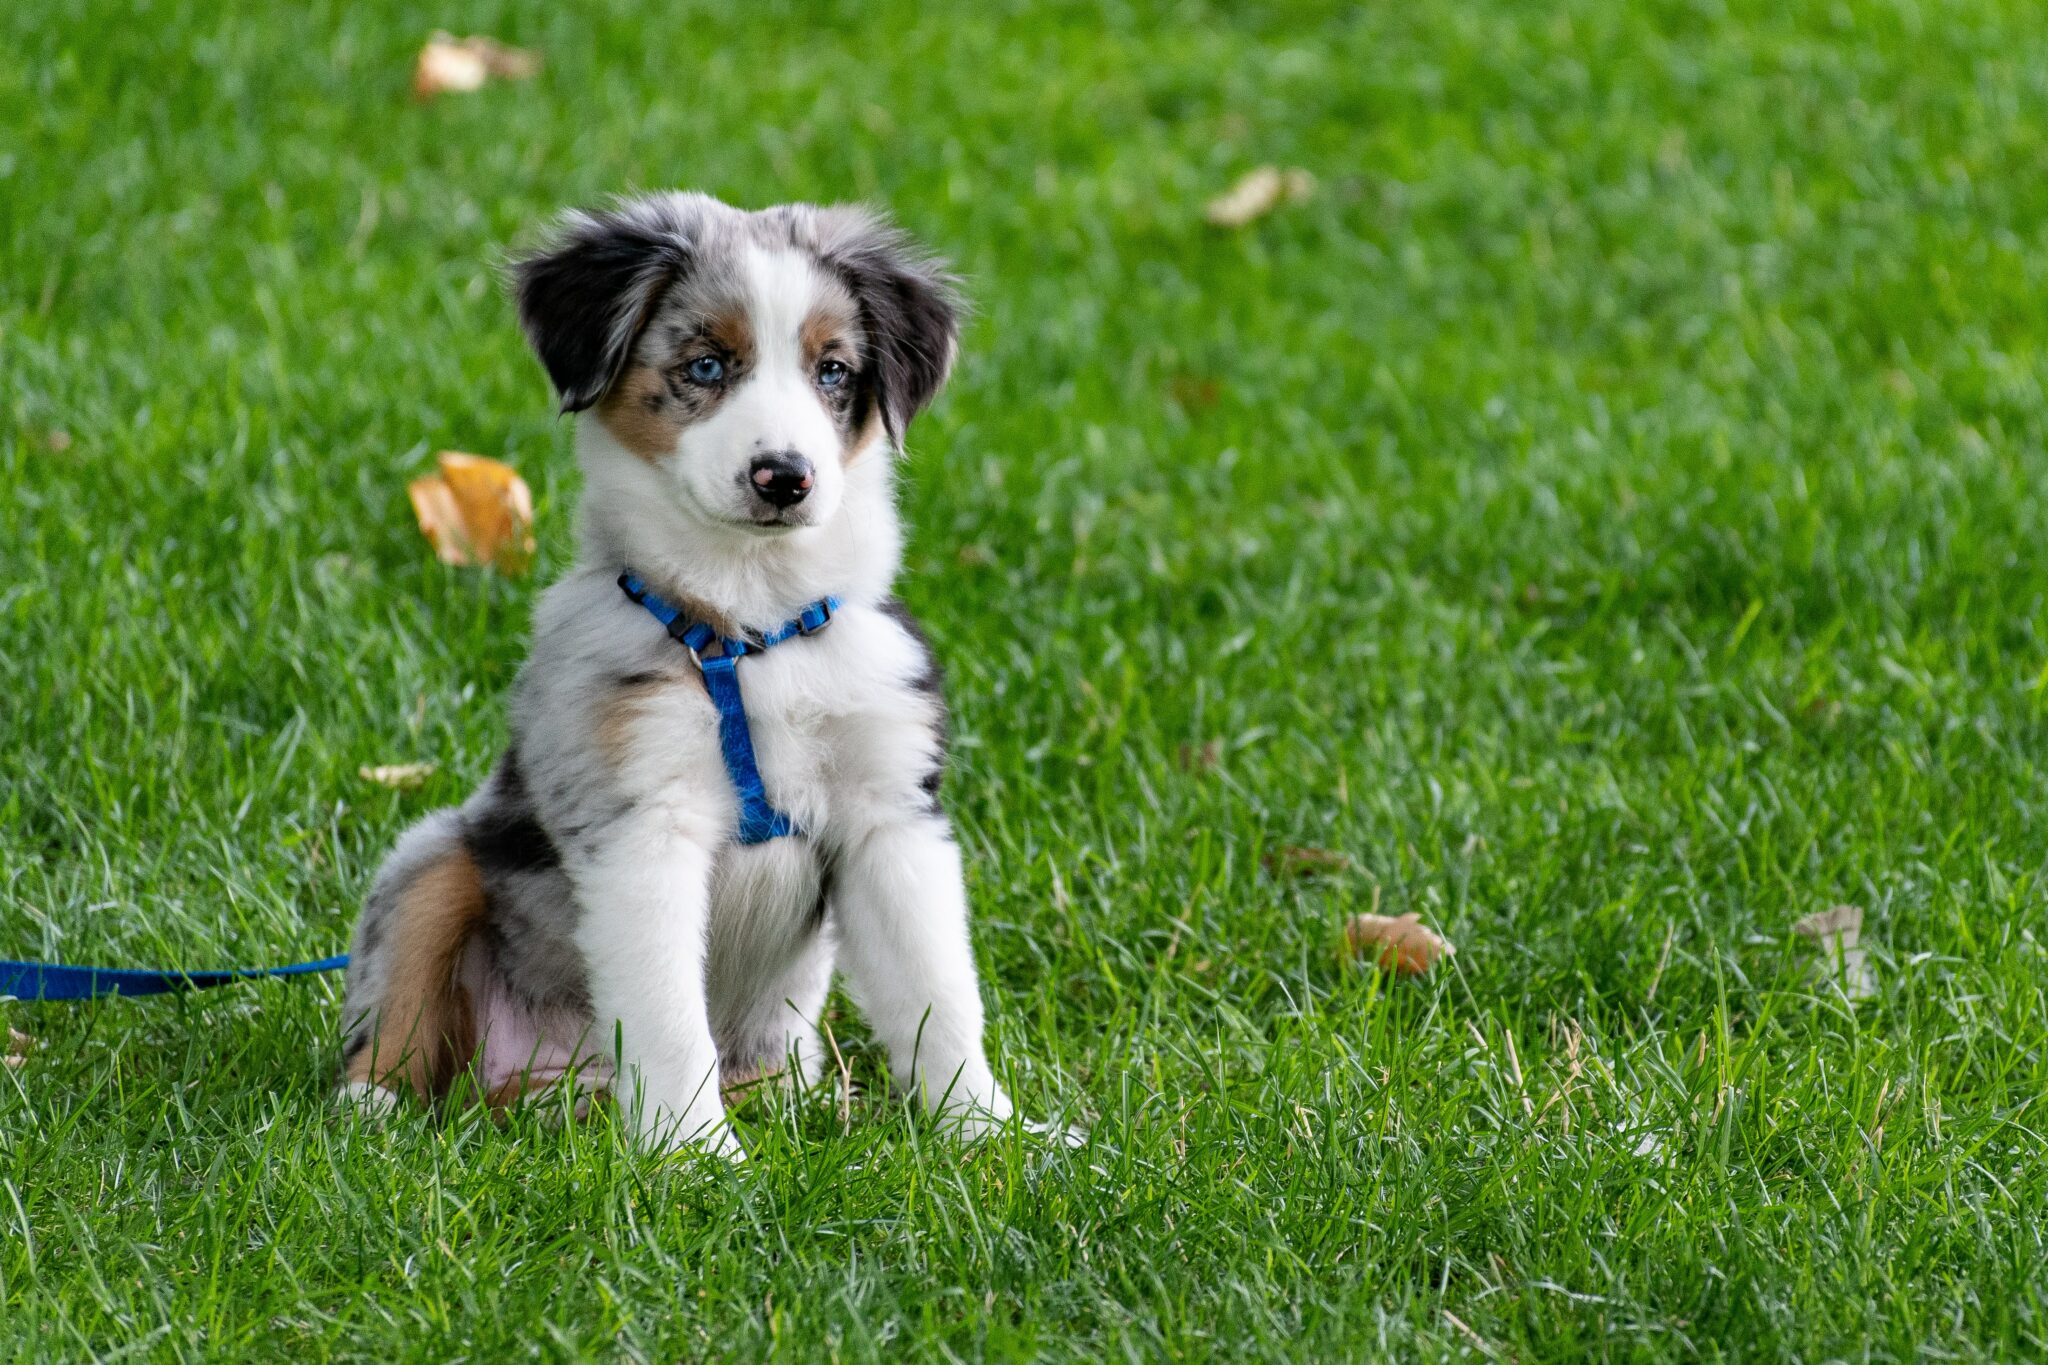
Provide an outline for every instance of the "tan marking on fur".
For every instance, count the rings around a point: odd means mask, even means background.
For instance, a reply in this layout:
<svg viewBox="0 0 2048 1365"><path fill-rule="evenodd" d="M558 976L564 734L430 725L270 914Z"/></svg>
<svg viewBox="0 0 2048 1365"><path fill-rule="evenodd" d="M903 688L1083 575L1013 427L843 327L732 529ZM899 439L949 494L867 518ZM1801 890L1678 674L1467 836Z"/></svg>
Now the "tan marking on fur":
<svg viewBox="0 0 2048 1365"><path fill-rule="evenodd" d="M681 681L681 675L633 683L619 687L600 709L594 736L600 752L613 770L622 767L632 748L634 728L648 703Z"/></svg>
<svg viewBox="0 0 2048 1365"><path fill-rule="evenodd" d="M721 1097L727 1108L736 1107L757 1090L780 1079L784 1071L784 1065L757 1060L733 1064L724 1069L721 1076Z"/></svg>
<svg viewBox="0 0 2048 1365"><path fill-rule="evenodd" d="M347 1080L394 1088L395 1081L407 1084L423 1099L438 1099L467 1064L476 1047L476 1021L468 991L455 981L462 951L486 914L482 877L466 849L457 848L426 868L409 884L394 912L397 921L391 950L392 964L371 1041L347 1067Z"/></svg>
<svg viewBox="0 0 2048 1365"><path fill-rule="evenodd" d="M836 359L850 366L858 363L864 338L855 303L849 295L835 286L813 305L800 326L798 338L803 367L813 375L826 357ZM842 437L840 456L843 467L854 464L882 431L878 409L858 431L848 430L854 397L851 382L845 390L827 395L822 399Z"/></svg>
<svg viewBox="0 0 2048 1365"><path fill-rule="evenodd" d="M684 426L681 407L671 400L664 377L652 366L630 367L598 407L598 418L630 453L650 463L656 463L673 453Z"/></svg>
<svg viewBox="0 0 2048 1365"><path fill-rule="evenodd" d="M750 368L754 360L755 346L751 319L742 307L719 309L706 318L699 334L711 342L734 364L741 369Z"/></svg>
<svg viewBox="0 0 2048 1365"><path fill-rule="evenodd" d="M885 435L885 428L880 405L876 404L871 410L863 427L842 449L842 464L849 468L882 443Z"/></svg>
<svg viewBox="0 0 2048 1365"><path fill-rule="evenodd" d="M540 1101L564 1081L561 1076L552 1076L536 1079L523 1074L506 1079L482 1097L483 1103L496 1114L502 1115L527 1103Z"/></svg>
<svg viewBox="0 0 2048 1365"><path fill-rule="evenodd" d="M858 331L854 316L848 308L826 303L812 309L799 328L799 342L805 366L813 368L835 342L840 343L839 357L851 365L858 355Z"/></svg>

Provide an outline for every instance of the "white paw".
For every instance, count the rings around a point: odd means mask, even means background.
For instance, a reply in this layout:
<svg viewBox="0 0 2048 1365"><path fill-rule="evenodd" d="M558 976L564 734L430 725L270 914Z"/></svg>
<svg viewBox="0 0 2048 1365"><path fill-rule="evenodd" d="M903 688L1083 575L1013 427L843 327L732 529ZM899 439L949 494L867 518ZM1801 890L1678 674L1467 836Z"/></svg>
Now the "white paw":
<svg viewBox="0 0 2048 1365"><path fill-rule="evenodd" d="M666 1155L691 1157L709 1160L722 1159L735 1165L744 1163L748 1158L746 1151L729 1125L721 1124L714 1128L698 1131L691 1136L678 1138L671 1135L659 1139L652 1137L643 1139L650 1148Z"/></svg>
<svg viewBox="0 0 2048 1365"><path fill-rule="evenodd" d="M966 1142L975 1142L1005 1132L1014 1124L1026 1134L1053 1146L1072 1148L1082 1146L1086 1140L1085 1131L1075 1127L1021 1118L1003 1099L996 1108L979 1104L953 1104L933 1117L942 1130Z"/></svg>
<svg viewBox="0 0 2048 1365"><path fill-rule="evenodd" d="M397 1108L398 1098L395 1092L370 1082L358 1081L345 1083L335 1091L335 1102L338 1108L364 1118L378 1119L390 1115Z"/></svg>
<svg viewBox="0 0 2048 1365"><path fill-rule="evenodd" d="M731 1125L727 1122L722 1105L713 1115L687 1115L680 1118L659 1110L651 1121L643 1120L639 1127L639 1137L644 1148L658 1152L722 1157L735 1163L744 1162L746 1153Z"/></svg>
<svg viewBox="0 0 2048 1365"><path fill-rule="evenodd" d="M693 1141L709 1154L721 1157L735 1164L743 1163L748 1159L746 1151L730 1125L721 1124L716 1130Z"/></svg>
<svg viewBox="0 0 2048 1365"><path fill-rule="evenodd" d="M1072 1149L1084 1146L1089 1138L1086 1130L1078 1126L1031 1120L1023 1120L1022 1125L1026 1132L1045 1141L1048 1145Z"/></svg>

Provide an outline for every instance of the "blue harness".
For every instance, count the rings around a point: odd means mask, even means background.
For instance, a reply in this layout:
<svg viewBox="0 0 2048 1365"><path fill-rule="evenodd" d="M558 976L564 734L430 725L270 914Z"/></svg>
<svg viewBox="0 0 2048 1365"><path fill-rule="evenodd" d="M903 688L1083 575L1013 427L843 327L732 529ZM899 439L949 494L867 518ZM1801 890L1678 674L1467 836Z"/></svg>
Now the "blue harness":
<svg viewBox="0 0 2048 1365"><path fill-rule="evenodd" d="M799 832L791 819L768 802L756 759L737 673L739 660L797 636L814 635L829 625L840 605L837 598L829 596L804 607L797 617L753 639L718 636L709 624L686 622L680 611L654 593L630 571L621 574L617 582L626 596L649 612L690 655L700 672L719 717L720 746L726 770L740 802L739 841L750 846ZM714 642L719 653L706 656Z"/></svg>
<svg viewBox="0 0 2048 1365"><path fill-rule="evenodd" d="M624 593L655 617L696 662L719 715L721 751L727 771L740 801L739 841L751 845L798 832L791 818L768 803L757 764L736 671L739 660L799 635L813 635L830 623L840 604L831 596L806 606L796 618L754 639L721 637L707 624L685 622L680 613L629 572L618 580ZM75 966L64 964L0 960L0 996L29 1001L77 1001L112 995L143 996L214 987L245 979L307 975L345 968L350 960L346 954L279 967L214 969L193 971ZM715 643L719 651L708 658L706 653Z"/></svg>

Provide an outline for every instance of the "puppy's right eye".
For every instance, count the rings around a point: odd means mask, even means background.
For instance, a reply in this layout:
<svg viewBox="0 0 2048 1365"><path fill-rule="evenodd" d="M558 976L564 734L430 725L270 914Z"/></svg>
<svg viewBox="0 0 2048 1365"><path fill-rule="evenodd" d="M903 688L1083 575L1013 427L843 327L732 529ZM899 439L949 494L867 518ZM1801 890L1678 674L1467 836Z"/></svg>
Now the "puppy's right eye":
<svg viewBox="0 0 2048 1365"><path fill-rule="evenodd" d="M686 368L686 373L693 382L704 385L715 384L723 378L725 373L724 364L716 356L705 355L692 360Z"/></svg>

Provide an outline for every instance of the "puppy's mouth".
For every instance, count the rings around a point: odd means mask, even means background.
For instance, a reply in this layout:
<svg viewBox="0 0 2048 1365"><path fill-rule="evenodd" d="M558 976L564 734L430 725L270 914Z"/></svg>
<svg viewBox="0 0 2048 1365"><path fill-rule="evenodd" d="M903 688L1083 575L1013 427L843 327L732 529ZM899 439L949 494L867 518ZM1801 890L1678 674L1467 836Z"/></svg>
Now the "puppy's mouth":
<svg viewBox="0 0 2048 1365"><path fill-rule="evenodd" d="M779 508L758 500L748 500L740 505L715 506L686 485L681 490L680 501L693 518L711 527L735 531L767 539L779 538L816 525L813 508L801 505Z"/></svg>
<svg viewBox="0 0 2048 1365"><path fill-rule="evenodd" d="M757 511L743 518L733 519L731 524L758 534L774 536L809 527L815 524L807 513L790 510L782 511Z"/></svg>

